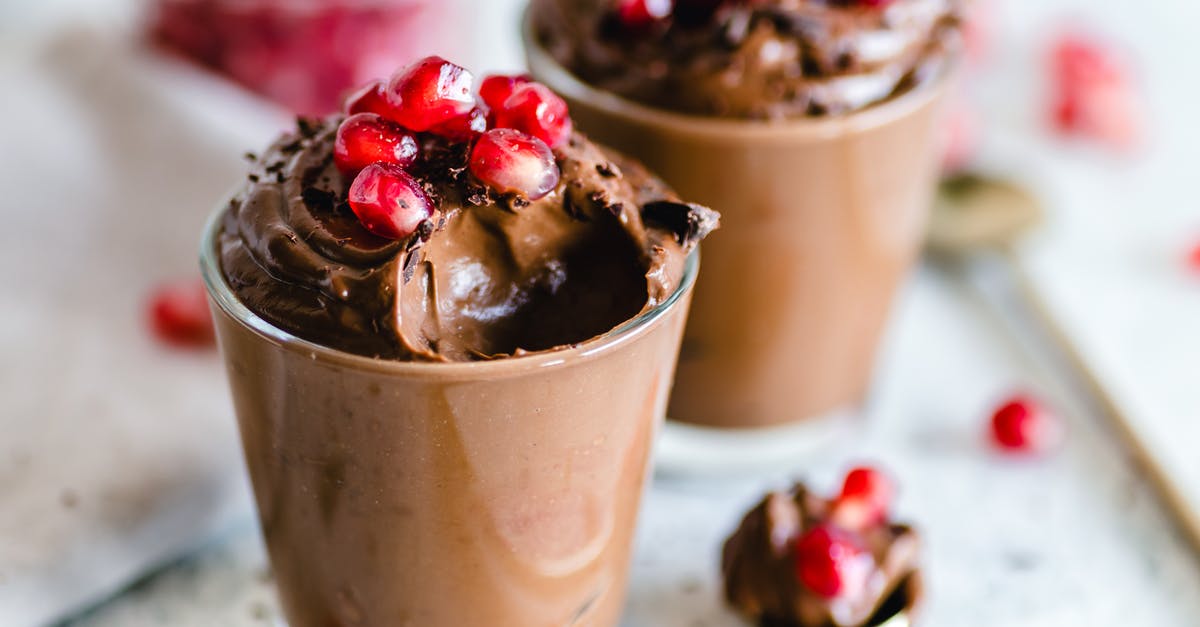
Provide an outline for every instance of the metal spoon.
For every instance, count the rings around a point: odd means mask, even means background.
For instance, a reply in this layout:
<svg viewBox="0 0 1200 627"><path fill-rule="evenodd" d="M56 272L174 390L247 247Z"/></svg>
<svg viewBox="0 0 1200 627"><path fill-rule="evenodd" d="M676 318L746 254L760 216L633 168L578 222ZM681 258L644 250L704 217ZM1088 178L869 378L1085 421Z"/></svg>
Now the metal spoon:
<svg viewBox="0 0 1200 627"><path fill-rule="evenodd" d="M972 174L963 174L948 179L942 184L936 199L926 247L933 258L950 267L962 269L985 258L1007 276L1002 295L1026 310L1037 338L1031 339L1025 334L1015 334L1026 348L1056 362L1054 370L1098 413L1104 415L1156 491L1161 502L1195 552L1200 556L1200 514L1190 507L1179 486L1158 461L1132 422L1108 392L1093 369L1049 310L1036 290L1015 248L1021 237L1039 225L1045 216L1042 205L1029 191L1014 182Z"/></svg>

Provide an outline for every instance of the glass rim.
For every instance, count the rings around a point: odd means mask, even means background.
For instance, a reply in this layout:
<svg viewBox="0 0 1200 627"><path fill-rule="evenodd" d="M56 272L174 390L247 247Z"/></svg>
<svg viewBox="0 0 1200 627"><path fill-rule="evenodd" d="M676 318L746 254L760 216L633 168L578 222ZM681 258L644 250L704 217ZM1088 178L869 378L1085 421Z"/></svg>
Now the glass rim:
<svg viewBox="0 0 1200 627"><path fill-rule="evenodd" d="M666 128L683 135L720 136L736 135L740 138L789 141L799 138L825 138L852 132L861 132L880 127L923 108L939 98L947 90L958 70L958 55L954 55L936 77L906 91L877 103L843 114L783 119L766 119L726 118L674 111L651 106L590 85L558 62L538 41L534 33L531 2L522 13L521 32L527 64L534 77L545 82L552 90L610 115L621 116L645 125Z"/></svg>
<svg viewBox="0 0 1200 627"><path fill-rule="evenodd" d="M602 334L572 345L522 355L483 361L455 362L407 361L366 356L337 349L300 337L274 325L255 313L239 299L227 282L220 267L218 234L229 206L225 201L207 219L201 239L199 261L203 281L212 302L237 323L264 340L283 348L317 359L359 369L386 373L433 377L446 380L486 378L490 375L501 378L544 368L565 367L570 364L598 358L648 333L694 286L699 266L699 245L688 254L680 282L667 298Z"/></svg>

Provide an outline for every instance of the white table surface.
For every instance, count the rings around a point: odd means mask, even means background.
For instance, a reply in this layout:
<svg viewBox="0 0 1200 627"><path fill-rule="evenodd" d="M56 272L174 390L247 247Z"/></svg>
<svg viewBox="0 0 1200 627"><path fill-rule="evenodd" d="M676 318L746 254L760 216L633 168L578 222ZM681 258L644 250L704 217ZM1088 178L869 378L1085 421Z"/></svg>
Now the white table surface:
<svg viewBox="0 0 1200 627"><path fill-rule="evenodd" d="M857 459L876 461L895 473L901 485L899 515L916 523L925 535L930 594L922 623L925 627L1079 625L1125 627L1131 625L1188 626L1200 621L1200 569L1159 509L1147 486L1135 476L1108 434L1070 398L1055 396L1055 385L1036 360L1013 349L1003 324L968 291L937 269L924 268L907 291L889 341L880 384L861 439L804 467L784 468L765 476L720 482L697 482L659 477L650 490L643 515L625 625L629 627L733 627L742 624L721 607L716 566L720 542L764 486L782 485L792 476L808 476L819 486L829 486L835 473ZM226 625L232 627L262 625L278 614L254 522L247 520L206 548L71 623L75 627L125 627ZM979 431L992 402L1014 386L1042 389L1061 409L1071 432L1063 449L1042 460L1016 460L993 453Z"/></svg>
<svg viewBox="0 0 1200 627"><path fill-rule="evenodd" d="M791 476L807 476L824 488L852 461L867 460L885 465L901 482L899 513L924 531L930 594L921 624L925 627L994 626L1192 626L1200 624L1200 561L1178 537L1145 484L1085 401L1072 396L1036 350L1024 350L1027 329L994 306L1003 294L980 298L961 276L927 265L916 275L899 306L861 438L818 459L763 475L721 482L657 478L646 499L625 624L629 627L732 627L741 624L720 606L716 568L719 542L766 486L783 486ZM1138 191L1151 188L1158 211L1135 238L1113 248L1129 258L1148 259L1144 251L1157 246L1161 256L1139 268L1160 264L1191 218L1200 226L1195 210L1178 202L1180 168L1163 170L1161 161L1169 157L1187 164L1185 140L1200 127L1188 126L1181 107L1154 126L1169 137L1160 155L1132 168L1085 151L1071 152L1035 136L1037 107L1014 106L1011 95L998 94L1033 53L1029 45L1048 31L1046 17L1090 9L1109 32L1123 32L1153 50L1159 91L1150 95L1167 108L1173 95L1190 93L1196 82L1171 85L1169 57L1187 48L1183 26L1197 21L1169 15L1200 17L1200 8L1179 0L1156 0L1157 14L1120 2L1009 0L1002 13L1000 73L1009 75L991 86L988 112L999 128L989 142L989 161L1029 176L1059 215L1041 241L1031 242L1026 259L1059 312L1093 322L1077 327L1080 341L1103 348L1116 323L1145 331L1156 326L1154 318L1131 320L1108 303L1100 316L1089 315L1088 300L1109 291L1103 281L1080 281L1094 266L1097 245L1110 243L1128 225L1115 218L1099 239L1083 237L1077 222L1095 206L1109 209L1144 198ZM278 615L260 544L245 501L229 509L241 513L204 547L71 622L78 626L125 627L225 625L235 627L268 624ZM1042 460L1014 460L993 454L983 443L981 429L989 409L1010 390L1025 388L1039 390L1060 410L1070 429L1064 449ZM1141 299L1164 298L1160 283L1180 281L1173 273L1155 284L1121 271L1124 286L1141 284ZM1126 333L1116 345L1148 361L1147 346L1164 345L1161 334L1148 343ZM1159 381L1168 386L1155 400L1178 394L1183 377L1176 368ZM1034 144L1044 150L1034 163L1015 168L1012 157ZM1095 191L1096 179L1121 180L1116 197ZM1101 363L1130 379L1113 356ZM217 367L211 362L186 364L187 371ZM1188 326L1182 313L1164 325ZM1178 345L1186 346L1198 336L1186 334Z"/></svg>

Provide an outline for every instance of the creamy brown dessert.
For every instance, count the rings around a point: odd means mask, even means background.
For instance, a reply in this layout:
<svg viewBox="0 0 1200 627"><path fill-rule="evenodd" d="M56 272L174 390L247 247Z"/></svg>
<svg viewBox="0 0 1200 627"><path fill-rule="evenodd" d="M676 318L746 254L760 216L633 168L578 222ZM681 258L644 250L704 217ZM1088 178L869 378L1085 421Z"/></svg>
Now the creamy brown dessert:
<svg viewBox="0 0 1200 627"><path fill-rule="evenodd" d="M576 124L600 141L641 160L679 192L722 212L722 230L705 245L706 270L698 285L669 414L675 420L702 425L739 428L780 425L817 417L854 415L867 395L876 351L895 294L920 248L938 173L938 118L958 51L957 0L532 0L524 33L532 74L568 98Z"/></svg>
<svg viewBox="0 0 1200 627"><path fill-rule="evenodd" d="M472 143L431 133L403 135L419 154L407 169L427 203L413 233L399 239L382 238L363 227L347 201L351 180L339 172L333 152L343 116L301 124L297 131L279 138L252 166L249 181L229 205L221 235L222 268L230 285L250 309L280 328L323 345L375 357L465 362L571 345L601 335L666 298L678 286L687 253L717 223L714 212L685 203L638 164L604 151L570 130L556 151L557 182L537 198L496 192L468 171Z"/></svg>
<svg viewBox="0 0 1200 627"><path fill-rule="evenodd" d="M958 41L959 0L673 0L532 0L532 9L537 36L550 54L581 79L598 88L659 108L708 116L755 118L779 118L835 114L860 109L905 91L939 75Z"/></svg>
<svg viewBox="0 0 1200 627"><path fill-rule="evenodd" d="M292 627L365 626L614 626L620 616L637 508L647 475L651 438L663 416L697 265L694 247L717 223L716 213L681 200L642 167L592 144L573 130L564 103L543 86L522 77L491 77L474 94L470 73L442 59L428 58L353 96L344 115L301 123L254 160L248 181L210 227L202 257L262 524L287 620Z"/></svg>
<svg viewBox="0 0 1200 627"><path fill-rule="evenodd" d="M787 492L772 492L750 511L724 546L722 562L726 598L730 605L757 625L765 627L857 627L882 625L902 614L909 619L921 593L917 559L920 545L916 533L906 525L890 523L886 518L886 498L878 494L878 471L862 467L851 472L842 493L834 499L820 498L800 483Z"/></svg>

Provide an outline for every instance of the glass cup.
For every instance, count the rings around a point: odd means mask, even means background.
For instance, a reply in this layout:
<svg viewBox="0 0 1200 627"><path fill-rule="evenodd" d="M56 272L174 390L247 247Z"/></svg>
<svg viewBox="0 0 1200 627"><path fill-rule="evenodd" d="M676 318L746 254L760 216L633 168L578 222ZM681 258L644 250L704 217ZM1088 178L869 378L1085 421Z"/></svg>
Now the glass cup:
<svg viewBox="0 0 1200 627"><path fill-rule="evenodd" d="M531 75L565 97L577 126L596 140L641 160L684 197L722 212L722 229L705 242L706 270L699 283L683 343L675 388L668 412L671 419L698 425L727 428L777 426L818 417L854 415L867 396L876 351L896 290L909 271L922 243L939 172L938 116L951 74L867 109L845 115L778 121L727 119L680 114L642 105L586 84L562 67L539 45L527 13L523 33Z"/></svg>
<svg viewBox="0 0 1200 627"><path fill-rule="evenodd" d="M680 286L666 301L603 335L571 348L486 362L426 363L374 359L322 347L275 328L247 309L225 282L218 261L219 212L208 225L202 245L201 264L227 369L261 524L286 618L292 627L377 625L557 627L564 625L613 627L621 615L639 502L646 482L652 441L662 421L698 263L698 253L690 254Z"/></svg>

